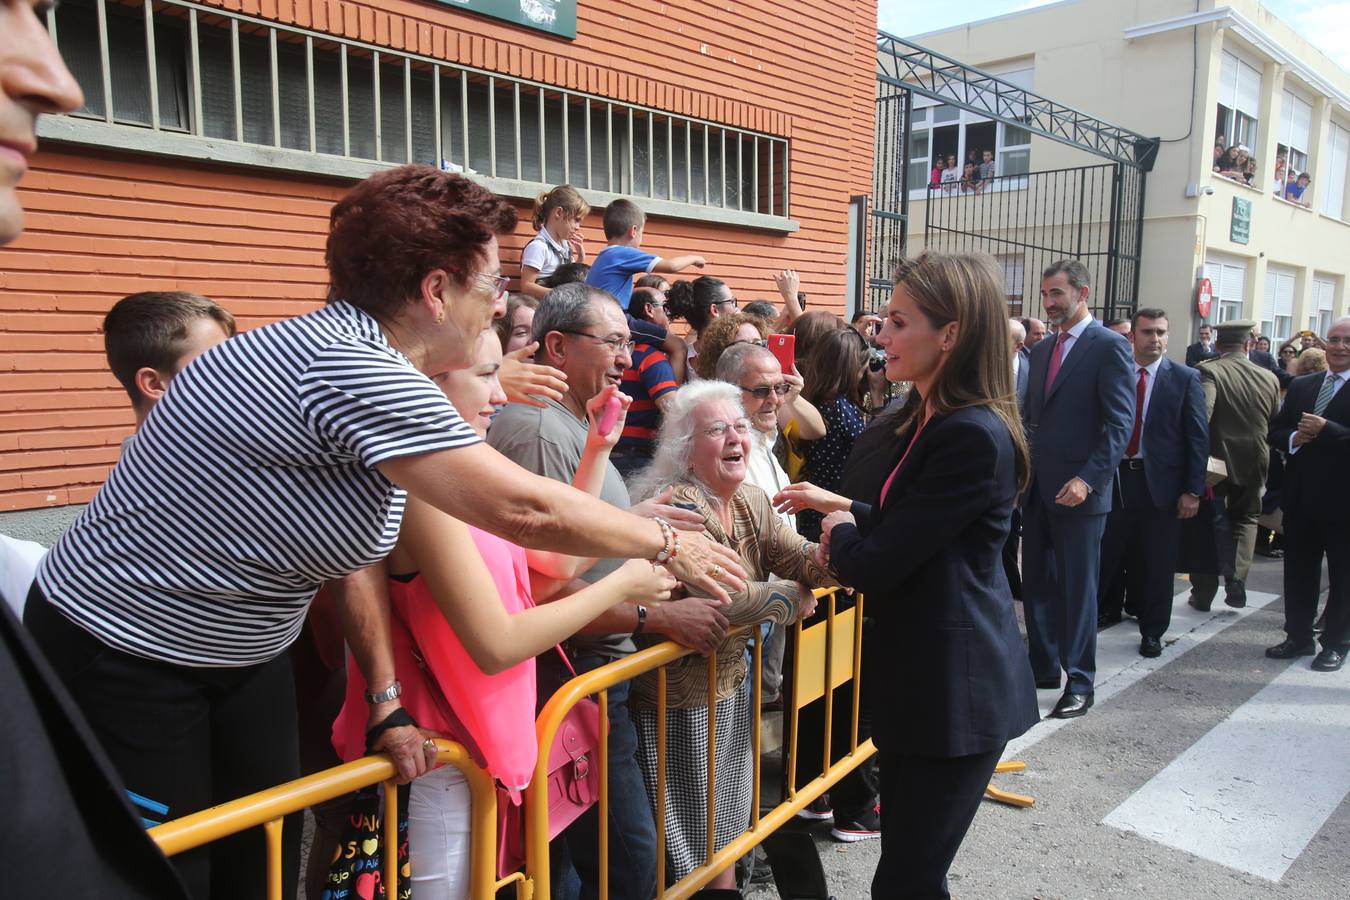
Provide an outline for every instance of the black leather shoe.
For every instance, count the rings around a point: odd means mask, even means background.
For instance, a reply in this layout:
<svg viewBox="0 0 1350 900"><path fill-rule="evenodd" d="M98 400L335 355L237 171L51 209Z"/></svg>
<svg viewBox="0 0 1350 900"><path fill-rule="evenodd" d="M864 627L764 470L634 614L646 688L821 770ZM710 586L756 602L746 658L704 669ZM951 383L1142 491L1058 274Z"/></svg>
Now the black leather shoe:
<svg viewBox="0 0 1350 900"><path fill-rule="evenodd" d="M1143 636L1139 648L1139 653L1142 657L1149 658L1154 658L1159 657L1162 651L1162 645L1160 639L1155 637Z"/></svg>
<svg viewBox="0 0 1350 900"><path fill-rule="evenodd" d="M1226 585L1225 590L1225 604L1230 607L1235 608L1244 608L1247 604L1247 600L1244 583L1240 581L1235 581Z"/></svg>
<svg viewBox="0 0 1350 900"><path fill-rule="evenodd" d="M1324 648L1318 653L1311 666L1314 671L1331 672L1341 669L1345 661L1345 653L1329 648Z"/></svg>
<svg viewBox="0 0 1350 900"><path fill-rule="evenodd" d="M1254 552L1263 557L1273 559L1281 559L1285 556L1283 550L1277 547L1258 544Z"/></svg>
<svg viewBox="0 0 1350 900"><path fill-rule="evenodd" d="M1036 688L1039 690L1058 690L1060 687L1060 678L1057 674L1056 676L1036 679Z"/></svg>
<svg viewBox="0 0 1350 900"><path fill-rule="evenodd" d="M1316 652L1315 644L1311 641L1296 641L1292 639L1287 639L1278 644L1268 648L1265 652L1266 657L1274 659L1290 659L1303 656L1313 656Z"/></svg>
<svg viewBox="0 0 1350 900"><path fill-rule="evenodd" d="M1188 605L1197 610L1203 612L1208 612L1211 608L1212 598L1202 601L1197 596L1193 591L1188 598Z"/></svg>
<svg viewBox="0 0 1350 900"><path fill-rule="evenodd" d="M1063 719L1082 717L1094 704L1094 694L1090 692L1086 694L1077 694L1066 691L1051 712L1048 717Z"/></svg>

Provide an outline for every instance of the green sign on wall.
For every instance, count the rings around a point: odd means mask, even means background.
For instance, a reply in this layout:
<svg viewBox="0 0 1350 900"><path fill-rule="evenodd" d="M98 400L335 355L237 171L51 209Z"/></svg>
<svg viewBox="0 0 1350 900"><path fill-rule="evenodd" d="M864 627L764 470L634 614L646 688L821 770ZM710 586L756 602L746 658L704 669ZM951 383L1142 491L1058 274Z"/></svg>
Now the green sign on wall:
<svg viewBox="0 0 1350 900"><path fill-rule="evenodd" d="M1252 211L1252 204L1250 200L1234 197L1233 201L1230 231L1230 240L1234 243L1245 245L1249 243Z"/></svg>
<svg viewBox="0 0 1350 900"><path fill-rule="evenodd" d="M492 17L568 39L576 38L576 0L439 0L449 6Z"/></svg>

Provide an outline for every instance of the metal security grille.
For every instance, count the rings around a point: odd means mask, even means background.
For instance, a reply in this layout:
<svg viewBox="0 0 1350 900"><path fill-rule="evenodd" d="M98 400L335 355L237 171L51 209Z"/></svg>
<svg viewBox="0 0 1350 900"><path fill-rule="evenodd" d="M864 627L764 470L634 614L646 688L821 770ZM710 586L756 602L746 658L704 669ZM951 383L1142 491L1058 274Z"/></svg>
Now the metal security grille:
<svg viewBox="0 0 1350 900"><path fill-rule="evenodd" d="M883 309L889 300L893 285L892 274L906 252L909 217L909 193L906 187L909 133L907 124L912 102L912 92L883 82L878 82L874 155L874 178L872 204L869 219L871 230L865 304L867 309L874 311Z"/></svg>
<svg viewBox="0 0 1350 900"><path fill-rule="evenodd" d="M295 151L341 160L396 164L419 162L490 177L544 185L568 183L591 190L782 218L789 216L789 143L786 139L397 51L180 0L66 0L47 14L48 28L86 95L86 105L74 117L147 132L155 137L187 136L272 151ZM163 150L147 137L146 149ZM182 143L164 140L162 146L182 147Z"/></svg>
<svg viewBox="0 0 1350 900"><path fill-rule="evenodd" d="M1091 274L1092 291L1090 297L1094 315L1103 320L1131 315L1137 305L1140 222L1143 174L1130 165L1108 164L994 177L991 182L928 187L924 213L924 248L942 252L981 252L993 255L1002 268L1010 316L1041 316L1039 290L1041 271L1057 259L1074 258L1085 264Z"/></svg>
<svg viewBox="0 0 1350 900"><path fill-rule="evenodd" d="M890 276L898 257L915 249L905 246L911 199L923 201L923 248L943 252L983 252L994 256L1002 269L1010 315L1040 315L1039 288L1041 270L1052 261L1070 256L1083 262L1092 274L1091 304L1102 320L1129 315L1138 305L1145 181L1157 152L1159 142L1102 121L904 39L879 32L877 62L877 136L869 267L869 299L875 309L885 304L890 291ZM924 133L912 130L916 94L1028 136L1035 135L1080 149L1104 163L1051 171L1006 173L980 182L929 185L928 173L911 171L911 148Z"/></svg>

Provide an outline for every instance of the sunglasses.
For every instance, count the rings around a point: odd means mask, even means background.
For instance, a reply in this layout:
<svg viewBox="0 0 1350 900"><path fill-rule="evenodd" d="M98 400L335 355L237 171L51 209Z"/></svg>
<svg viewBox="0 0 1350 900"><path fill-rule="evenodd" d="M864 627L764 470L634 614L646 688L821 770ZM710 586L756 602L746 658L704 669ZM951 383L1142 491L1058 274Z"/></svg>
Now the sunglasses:
<svg viewBox="0 0 1350 900"><path fill-rule="evenodd" d="M753 388L741 387L742 391L751 395L757 400L762 401L768 398L771 393L780 396L784 396L791 390L791 386L786 382L780 382L779 384L773 385L764 385Z"/></svg>

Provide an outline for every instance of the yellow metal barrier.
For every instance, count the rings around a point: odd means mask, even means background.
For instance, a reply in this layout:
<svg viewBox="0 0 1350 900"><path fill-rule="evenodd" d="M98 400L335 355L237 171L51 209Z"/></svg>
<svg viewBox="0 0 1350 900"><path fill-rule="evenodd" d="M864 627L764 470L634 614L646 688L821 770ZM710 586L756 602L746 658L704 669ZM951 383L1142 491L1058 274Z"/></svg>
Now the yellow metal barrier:
<svg viewBox="0 0 1350 900"><path fill-rule="evenodd" d="M671 900L690 897L772 834L875 752L872 740L858 741L861 674L863 597L856 594L853 608L837 610L838 588L814 591L825 606L825 620L809 627L792 626L796 660L786 706L793 738L785 749L786 796L776 807L761 815L761 640L755 640L750 677L752 684L752 800L747 830L718 851L715 846L717 654L708 656L708 775L705 862L674 885L665 885L666 665L695 652L671 641L656 645L571 679L552 696L535 722L540 751L533 779L525 794L525 872L496 879L497 793L491 777L474 763L462 744L437 739L439 762L457 767L466 776L472 797L470 898L492 900L500 888L516 883L518 900L550 897L547 779L548 751L566 713L586 696L598 695L602 738L597 763L599 818L599 898L608 899L608 688L654 670L657 678L657 894ZM267 842L268 900L281 900L281 856L283 816L377 783L384 783L386 846L397 847L397 798L394 764L384 755L368 757L157 826L149 831L165 854L171 856L253 827L264 826ZM824 699L824 770L798 790L796 747L800 708ZM834 688L854 682L848 753L832 763ZM1032 806L1034 799L988 787L988 798L1020 807ZM399 875L397 854L387 854L385 881L390 897L395 895ZM1024 771L1024 762L1001 762L995 772ZM733 635L759 626L742 626Z"/></svg>
<svg viewBox="0 0 1350 900"><path fill-rule="evenodd" d="M850 752L803 787L795 791L796 758L790 747L787 754L788 793L782 804L760 815L760 701L761 642L756 640L751 670L753 715L751 820L745 833L716 851L714 820L716 724L716 655L708 656L708 739L709 767L705 856L704 863L674 885L665 886L665 858L666 682L664 666L695 651L669 641L573 678L552 697L537 719L539 746L547 749L567 712L580 700L590 695L600 695L602 734L607 733L607 689L649 671L657 670L657 809L655 813L658 852L657 891L662 898L691 897L875 752L871 740L859 742L857 733L859 692L855 690L851 721ZM814 592L826 605L826 620L808 629L793 626L798 655L789 697L794 736L799 708L824 696L826 709L826 762L833 714L833 690L826 690L827 675L831 689L850 681L860 684L862 597L853 609L836 612L837 587ZM548 815L545 776L546 754L541 750L539 765L526 796L526 871L538 896L549 896ZM607 834L608 798L606 787L607 741L601 741L599 898L608 900Z"/></svg>
<svg viewBox="0 0 1350 900"><path fill-rule="evenodd" d="M148 832L166 855L171 856L260 825L264 827L267 842L268 900L282 900L282 829L284 816L372 785L384 782L386 847L398 846L396 769L387 756L370 756L156 826ZM458 768L466 777L472 797L471 826L470 896L477 898L492 898L499 887L526 880L517 874L498 882L495 878L497 817L495 789L491 777L474 763L462 744L437 739L438 761ZM389 896L396 896L399 875L397 853L386 853L384 882ZM528 883L517 889L521 900L529 900Z"/></svg>

